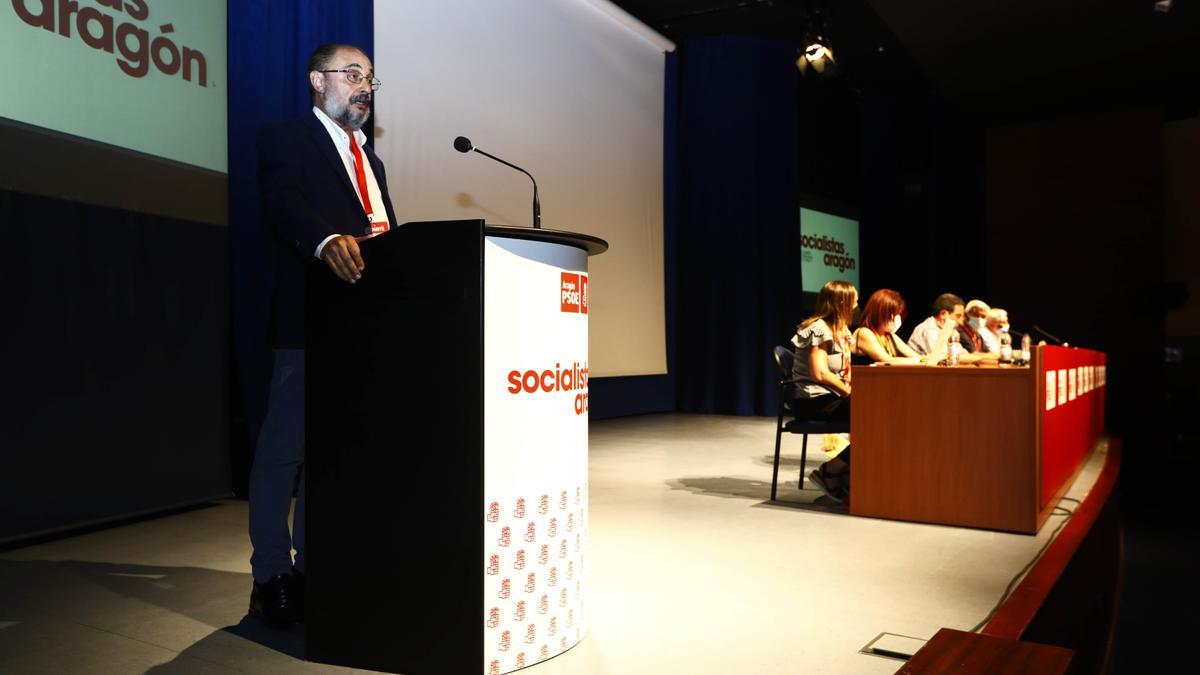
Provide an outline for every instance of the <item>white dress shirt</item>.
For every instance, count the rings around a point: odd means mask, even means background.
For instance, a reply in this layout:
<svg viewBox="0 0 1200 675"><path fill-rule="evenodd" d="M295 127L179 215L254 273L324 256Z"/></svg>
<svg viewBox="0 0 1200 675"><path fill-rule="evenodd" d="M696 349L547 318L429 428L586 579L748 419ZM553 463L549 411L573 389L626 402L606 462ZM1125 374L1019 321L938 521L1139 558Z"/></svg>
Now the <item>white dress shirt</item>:
<svg viewBox="0 0 1200 675"><path fill-rule="evenodd" d="M317 119L321 121L334 143L342 160L352 186L361 203L362 197L357 181L354 156L350 147L351 137L318 107L314 106L312 110ZM359 148L364 161L364 172L371 205L377 222L386 222L387 214L376 179L369 161L366 161L366 153L362 148L368 138L361 130L355 130L353 138ZM319 244L314 253L315 257L320 258L323 249L327 242L339 236L335 234L327 237Z"/></svg>
<svg viewBox="0 0 1200 675"><path fill-rule="evenodd" d="M929 355L933 349L941 330L935 317L930 316L915 327L907 343L913 350L922 355Z"/></svg>

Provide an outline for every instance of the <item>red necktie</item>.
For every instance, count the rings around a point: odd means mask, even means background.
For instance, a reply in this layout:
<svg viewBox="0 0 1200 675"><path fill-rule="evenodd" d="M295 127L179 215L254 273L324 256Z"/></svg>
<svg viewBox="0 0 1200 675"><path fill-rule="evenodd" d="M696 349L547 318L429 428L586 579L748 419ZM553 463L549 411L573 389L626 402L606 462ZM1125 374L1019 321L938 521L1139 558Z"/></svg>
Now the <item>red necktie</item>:
<svg viewBox="0 0 1200 675"><path fill-rule="evenodd" d="M370 199L365 174L363 158L355 137L350 137L350 147L355 160L355 169L356 179L363 207L369 221L372 236L387 231L389 223L385 220L376 221Z"/></svg>

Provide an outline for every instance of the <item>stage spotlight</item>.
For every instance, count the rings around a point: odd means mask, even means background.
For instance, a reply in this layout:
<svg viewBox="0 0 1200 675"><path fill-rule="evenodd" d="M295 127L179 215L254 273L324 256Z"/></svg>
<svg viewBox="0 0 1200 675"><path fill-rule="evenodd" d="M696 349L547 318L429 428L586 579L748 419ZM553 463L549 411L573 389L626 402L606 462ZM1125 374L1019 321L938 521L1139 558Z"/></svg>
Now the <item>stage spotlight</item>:
<svg viewBox="0 0 1200 675"><path fill-rule="evenodd" d="M817 35L805 41L806 46L796 61L796 66L803 75L807 75L809 67L819 75L824 75L831 72L836 65L833 51L827 39L821 35Z"/></svg>

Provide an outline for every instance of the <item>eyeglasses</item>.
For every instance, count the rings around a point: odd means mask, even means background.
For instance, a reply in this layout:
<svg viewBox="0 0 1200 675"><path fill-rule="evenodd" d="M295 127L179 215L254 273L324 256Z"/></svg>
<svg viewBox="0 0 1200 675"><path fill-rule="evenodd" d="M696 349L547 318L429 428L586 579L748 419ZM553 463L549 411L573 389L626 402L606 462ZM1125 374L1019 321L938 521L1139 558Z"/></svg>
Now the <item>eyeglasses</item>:
<svg viewBox="0 0 1200 675"><path fill-rule="evenodd" d="M344 73L348 81L356 86L368 78L360 71L355 69L337 69L335 70L322 70L317 72L326 73ZM371 77L370 82L371 90L378 90L382 83L377 79Z"/></svg>

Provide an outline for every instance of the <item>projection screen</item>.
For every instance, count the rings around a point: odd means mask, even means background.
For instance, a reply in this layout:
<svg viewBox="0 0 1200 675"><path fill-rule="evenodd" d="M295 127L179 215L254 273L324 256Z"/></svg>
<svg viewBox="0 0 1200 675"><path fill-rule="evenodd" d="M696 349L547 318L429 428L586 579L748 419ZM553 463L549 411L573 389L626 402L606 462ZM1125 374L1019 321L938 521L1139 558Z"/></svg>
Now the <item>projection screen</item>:
<svg viewBox="0 0 1200 675"><path fill-rule="evenodd" d="M593 234L609 241L610 251L590 260L590 371L593 376L645 375L666 373L663 262L663 173L664 55L673 45L603 0L377 0L375 4L375 69L383 85L376 98L375 147L387 167L389 188L399 222L483 217L488 223L530 226L532 186L527 176L478 154L462 155L451 146L456 136L467 136L477 147L526 169L539 181L543 227Z"/></svg>

